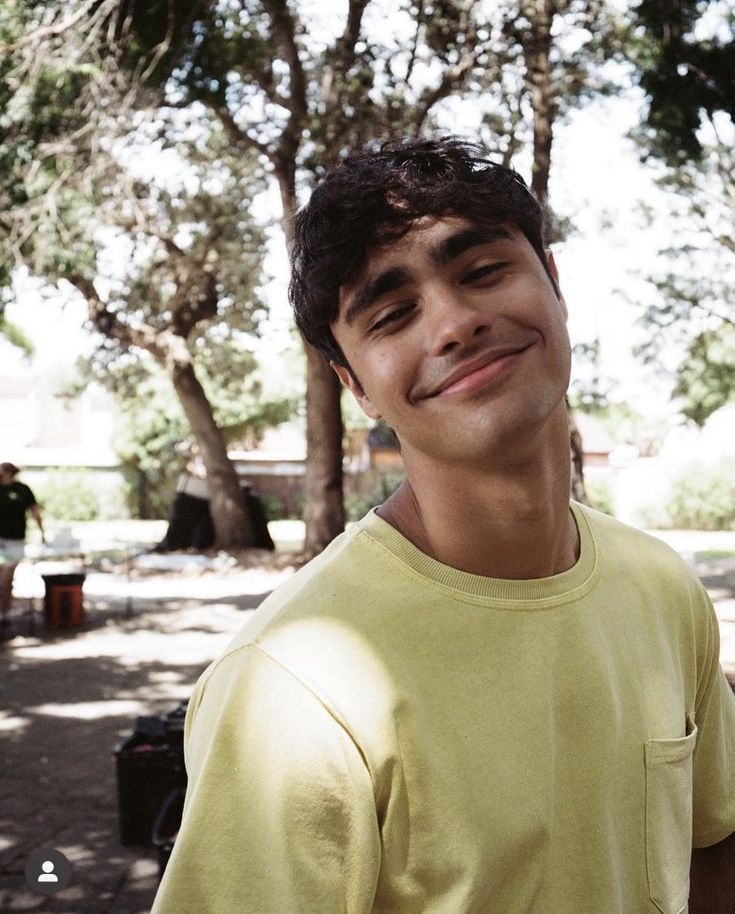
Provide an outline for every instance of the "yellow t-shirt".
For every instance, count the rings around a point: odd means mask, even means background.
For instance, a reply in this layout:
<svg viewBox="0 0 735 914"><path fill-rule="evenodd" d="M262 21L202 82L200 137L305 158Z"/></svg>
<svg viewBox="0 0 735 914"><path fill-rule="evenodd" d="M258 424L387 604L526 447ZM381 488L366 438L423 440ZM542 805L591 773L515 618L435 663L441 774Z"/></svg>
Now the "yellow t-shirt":
<svg viewBox="0 0 735 914"><path fill-rule="evenodd" d="M582 543L577 565L551 578L522 581L491 579L462 572L432 560L372 512L268 598L221 657L201 677L189 707L186 736L189 783L184 819L154 907L154 914L523 914L678 914L687 910L690 846L716 843L735 831L735 700L719 668L717 620L704 589L682 560L664 544L594 511L572 504Z"/></svg>

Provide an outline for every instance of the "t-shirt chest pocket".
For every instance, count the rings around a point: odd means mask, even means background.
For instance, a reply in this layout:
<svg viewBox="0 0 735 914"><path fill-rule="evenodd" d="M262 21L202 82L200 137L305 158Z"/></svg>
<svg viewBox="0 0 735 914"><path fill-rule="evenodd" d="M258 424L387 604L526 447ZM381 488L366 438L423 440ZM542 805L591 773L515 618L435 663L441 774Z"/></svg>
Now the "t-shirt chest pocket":
<svg viewBox="0 0 735 914"><path fill-rule="evenodd" d="M693 718L687 714L685 736L679 738L649 740L645 745L646 787L646 854L648 881L650 898L663 914L679 914L686 910L689 892L689 877L692 837L692 759L697 733Z"/></svg>

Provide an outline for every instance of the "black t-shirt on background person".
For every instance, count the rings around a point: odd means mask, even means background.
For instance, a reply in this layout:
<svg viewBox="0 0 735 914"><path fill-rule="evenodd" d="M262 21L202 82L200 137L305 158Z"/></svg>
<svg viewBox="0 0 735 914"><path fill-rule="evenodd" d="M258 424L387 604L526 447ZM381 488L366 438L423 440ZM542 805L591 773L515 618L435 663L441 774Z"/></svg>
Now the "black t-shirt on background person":
<svg viewBox="0 0 735 914"><path fill-rule="evenodd" d="M31 489L25 484L18 482L13 482L7 485L0 485L0 539L7 539L24 540L26 533L26 511L36 503L36 499Z"/></svg>

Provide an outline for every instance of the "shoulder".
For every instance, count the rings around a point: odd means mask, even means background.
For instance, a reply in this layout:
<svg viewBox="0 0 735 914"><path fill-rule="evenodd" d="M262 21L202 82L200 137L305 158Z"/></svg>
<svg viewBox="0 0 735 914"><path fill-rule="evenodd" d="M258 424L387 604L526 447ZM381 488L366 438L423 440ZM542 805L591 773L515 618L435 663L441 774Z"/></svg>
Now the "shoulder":
<svg viewBox="0 0 735 914"><path fill-rule="evenodd" d="M384 637L384 617L389 608L376 599L369 582L379 576L381 586L386 585L384 570L375 568L375 550L369 537L357 525L334 540L327 549L280 586L263 602L217 660L206 670L200 680L201 691L208 690L217 682L217 689L225 687L234 695L242 691L258 670L269 669L273 679L292 680L315 697L340 721L350 716L346 709L363 707L366 690L378 691L376 684L384 678L374 645ZM373 707L384 704L376 700Z"/></svg>
<svg viewBox="0 0 735 914"><path fill-rule="evenodd" d="M37 503L33 492L29 486L21 482L14 483L15 490L22 499L24 500L27 505L31 505Z"/></svg>
<svg viewBox="0 0 735 914"><path fill-rule="evenodd" d="M578 509L588 524L594 538L595 543L603 558L613 559L627 563L620 570L635 571L639 569L649 572L658 569L688 579L698 580L693 570L680 554L659 538L622 522L610 516L583 505L576 505Z"/></svg>
<svg viewBox="0 0 735 914"><path fill-rule="evenodd" d="M655 612L661 618L666 617L698 630L705 637L717 623L711 600L703 584L692 567L673 548L658 538L585 506L578 506L589 526L594 540L601 571L602 586L618 600L628 599Z"/></svg>
<svg viewBox="0 0 735 914"><path fill-rule="evenodd" d="M302 567L270 594L265 599L225 650L220 660L224 660L230 653L249 645L255 645L268 652L269 646L298 638L305 642L309 640L308 633L314 631L322 632L331 625L330 620L349 617L355 614L356 607L366 590L366 576L369 572L370 554L358 527L354 527L337 537L322 553Z"/></svg>

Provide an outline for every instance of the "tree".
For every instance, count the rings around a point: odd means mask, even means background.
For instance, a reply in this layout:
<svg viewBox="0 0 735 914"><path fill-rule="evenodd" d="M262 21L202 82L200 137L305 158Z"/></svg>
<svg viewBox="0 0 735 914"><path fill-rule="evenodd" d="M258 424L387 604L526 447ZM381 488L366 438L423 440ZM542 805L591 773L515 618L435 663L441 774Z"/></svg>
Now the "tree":
<svg viewBox="0 0 735 914"><path fill-rule="evenodd" d="M143 100L133 81L122 79L120 70L86 54L84 36L66 29L64 47L40 65L24 61L6 69L1 89L8 98L7 137L0 150L0 158L11 166L1 192L9 204L3 218L7 232L1 261L7 282L13 265L23 263L49 281L70 283L88 302L91 325L101 335L100 360L136 360L142 351L152 356L171 381L198 446L207 473L217 545L227 547L248 546L255 536L226 444L194 365L194 352L255 332L261 307L256 293L263 248L263 229L253 221L249 207L263 180L253 156L232 155L219 127L193 113L150 111L147 123L138 117ZM182 176L178 186L136 172L136 153L150 149L158 134L164 138ZM10 47L16 51L30 41L55 35L54 26L38 26ZM84 119L105 92L91 123ZM68 103L71 124L61 123Z"/></svg>
<svg viewBox="0 0 735 914"><path fill-rule="evenodd" d="M414 133L423 127L432 108L463 84L469 72L478 65L486 44L478 38L473 12L476 4L450 0L435 8L429 5L392 7L392 15L411 36L407 45L369 33L364 21L368 0L349 0L344 23L336 35L312 41L301 9L282 0L244 0L234 3L200 3L191 21L191 29L178 46L171 40L168 55L162 55L158 82L170 102L178 105L203 103L226 129L234 149L257 152L269 166L280 193L284 236L288 245L299 196L343 149L396 130ZM338 379L318 353L307 346L307 469L305 487L306 554L316 554L343 528L342 469L342 429ZM131 4L133 33L153 48L164 33L165 7Z"/></svg>
<svg viewBox="0 0 735 914"><path fill-rule="evenodd" d="M628 53L637 70L639 84L646 95L648 103L639 136L650 151L671 166L700 161L705 153L705 142L698 131L720 111L732 121L735 117L735 38L733 34L734 16L732 6L698 0L641 0L632 10L634 39Z"/></svg>
<svg viewBox="0 0 735 914"><path fill-rule="evenodd" d="M517 17L508 17L506 31L511 40L511 60L514 56L522 59L524 92L531 110L530 124L532 153L531 189L539 201L547 208L552 241L564 233L564 228L551 207L549 188L552 166L552 148L556 122L584 98L611 90L611 84L593 70L607 60L620 55L625 30L614 13L604 2L578 3L567 0L519 0ZM572 410L568 408L572 494L575 500L587 503L584 479L583 443ZM523 121L516 120L514 127L523 129Z"/></svg>
<svg viewBox="0 0 735 914"><path fill-rule="evenodd" d="M113 445L129 477L135 484L129 493L130 506L137 516L145 518L166 518L179 476L192 456L190 426L168 377L151 358L137 360L132 366L123 358L113 356L112 362L98 359L80 366L81 384L94 380L111 390L121 415ZM194 347L194 364L219 428L228 447L253 448L259 443L265 430L289 418L296 407L292 399L269 400L262 396L262 386L255 376L256 365L254 355L238 346L222 346L218 340L214 359L208 352L200 353L201 345Z"/></svg>
<svg viewBox="0 0 735 914"><path fill-rule="evenodd" d="M480 99L491 96L501 103L485 121L501 135L492 138L508 157L520 148L514 137L524 127L524 108L530 108L534 150L533 189L544 202L548 193L553 122L558 109L605 87L589 78L594 66L617 48L620 27L603 2L512 0L490 6L471 0L390 4L365 0L348 0L338 31L315 38L301 6L281 0L241 0L231 3L200 3L192 13L190 38L169 42L170 55L161 59L167 97L177 105L202 101L223 124L236 148L258 151L269 165L280 192L284 233L288 244L293 216L303 193L344 150L395 133L413 134L436 127L435 113L448 98L463 94ZM342 491L342 432L337 379L320 356L307 346L307 467L305 509L308 554L319 551L343 526ZM133 31L160 39L164 29L162 4L151 6L134 5ZM576 49L562 52L552 38L552 27L564 20L561 31L576 35ZM390 35L381 25L390 16Z"/></svg>
<svg viewBox="0 0 735 914"><path fill-rule="evenodd" d="M735 397L735 319L731 310L735 283L735 244L731 233L735 218L735 48L732 8L683 0L665 4L657 0L643 0L635 9L636 41L629 52L648 102L636 134L644 159L653 159L664 170L657 183L671 193L670 214L676 226L675 240L660 253L666 267L650 277L661 297L647 308L642 318L652 331L650 342L640 350L646 361L658 359L664 346L675 344L681 353L672 395L682 398L682 413L701 426L714 411Z"/></svg>
<svg viewBox="0 0 735 914"><path fill-rule="evenodd" d="M529 137L534 137L533 187L542 198L547 197L553 124L559 110L601 87L589 78L596 63L608 54L604 40L614 22L602 0L591 3L580 0L508 0L494 5L473 0L403 0L398 5L384 0L347 0L341 18L315 22L295 0L202 0L183 5L167 0L109 0L105 3L78 5L70 17L97 53L99 67L116 65L138 92L129 107L146 97L150 107L191 110L203 105L219 122L235 154L256 154L280 191L282 225L287 244L294 213L310 186L348 148L395 133L412 134L436 128L448 99L470 94L485 111L485 132L507 162ZM342 486L342 429L337 379L318 353L307 347L307 466L305 512L308 554L318 552L343 527ZM574 37L574 47L560 48L558 34ZM64 25L59 16L40 28L60 30Z"/></svg>

